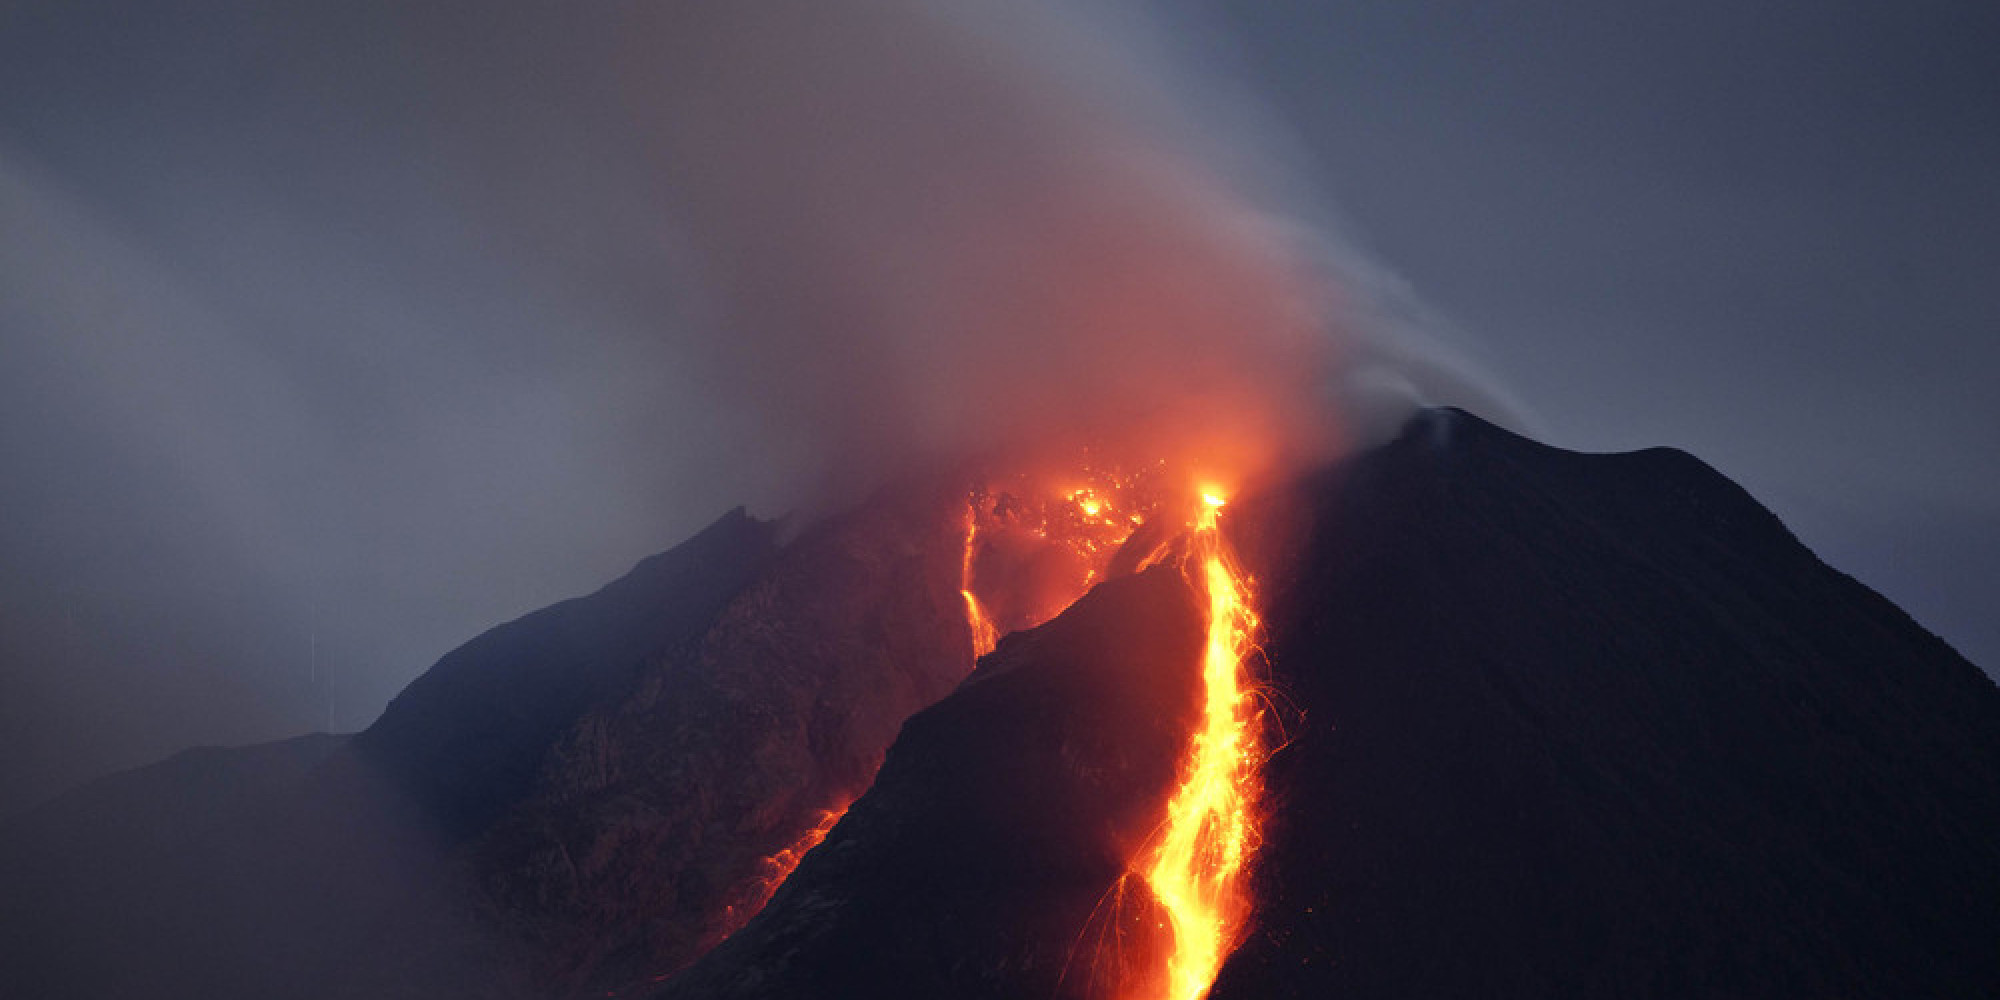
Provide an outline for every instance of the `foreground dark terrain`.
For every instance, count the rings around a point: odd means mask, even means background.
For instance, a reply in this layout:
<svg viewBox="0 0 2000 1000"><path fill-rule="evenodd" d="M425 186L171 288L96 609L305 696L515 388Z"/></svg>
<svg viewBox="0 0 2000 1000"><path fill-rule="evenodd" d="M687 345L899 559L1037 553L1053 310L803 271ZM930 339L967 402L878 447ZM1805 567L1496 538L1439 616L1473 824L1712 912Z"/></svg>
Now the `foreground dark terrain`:
<svg viewBox="0 0 2000 1000"><path fill-rule="evenodd" d="M443 659L363 734L189 754L79 789L11 826L0 855L0 978L21 995L198 997L603 996L853 997L1101 996L1119 967L1097 950L1109 920L1143 954L1147 936L1100 907L1172 783L1173 736L1188 708L1199 611L1171 566L1110 581L1049 624L1009 638L974 671L961 597L962 494L944 490L875 501L791 538L739 512L596 594L498 628ZM1670 449L1596 457L1549 449L1448 409L1420 414L1395 441L1228 513L1240 549L1259 577L1271 684L1285 743L1267 766L1269 825L1257 876L1255 924L1212 996L1995 996L2000 987L2000 692L1982 673L1865 586L1822 564L1750 497L1698 461ZM761 862L849 800L854 806L757 917L736 931Z"/></svg>
<svg viewBox="0 0 2000 1000"><path fill-rule="evenodd" d="M1271 662L1306 718L1269 770L1277 825L1259 880L1260 929L1228 965L1216 999L1280 996L1991 996L2000 993L2000 692L1984 674L1871 590L1820 562L1748 495L1694 458L1669 449L1590 457L1538 446L1455 411L1424 415L1397 442L1347 467L1321 490L1314 538L1272 588Z"/></svg>

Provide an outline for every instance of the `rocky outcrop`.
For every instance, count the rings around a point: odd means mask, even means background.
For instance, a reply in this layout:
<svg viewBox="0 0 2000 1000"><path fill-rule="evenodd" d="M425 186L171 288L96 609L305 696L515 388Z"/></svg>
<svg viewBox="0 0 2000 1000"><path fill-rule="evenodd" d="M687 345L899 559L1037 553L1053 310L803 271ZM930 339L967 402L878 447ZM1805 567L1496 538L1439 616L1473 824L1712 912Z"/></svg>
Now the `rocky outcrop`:
<svg viewBox="0 0 2000 1000"><path fill-rule="evenodd" d="M498 627L444 657L361 735L199 753L106 781L22 819L0 844L0 980L41 995L87 997L499 998L600 993L679 968L742 919L747 885L768 872L759 863L863 791L903 718L941 697L971 670L971 646L960 597L963 491L933 489L892 493L782 543L779 526L733 512L674 550L649 559L601 590Z"/></svg>
<svg viewBox="0 0 2000 1000"><path fill-rule="evenodd" d="M1670 449L1591 457L1544 447L1453 410L1417 418L1399 439L1284 493L1231 507L1239 545L1260 576L1273 691L1287 735L1266 769L1266 839L1256 871L1254 927L1209 994L1217 1000L1323 997L1996 996L2000 980L2000 691L1978 670L1870 590L1822 564L1747 494L1695 459ZM1172 742L1134 738L1122 714L1176 678L1173 654L1124 642L1136 633L1099 610L1141 581L1104 586L1026 644L1011 639L981 667L998 681L1109 670L1118 681L1091 699L1050 690L1008 699L974 681L906 726L877 784L756 921L656 994L660 998L1113 996L1106 982L1057 973L1099 953L1084 911L1117 876L1099 841L1051 836L1049 829L1098 829L1073 812L1080 775L1093 775L1142 798L1129 754L1166 754ZM1085 741L1050 734L1087 716L1112 737ZM1125 926L1127 946L1150 947L1142 926ZM1150 673L1128 657L1159 657Z"/></svg>
<svg viewBox="0 0 2000 1000"><path fill-rule="evenodd" d="M537 979L546 995L595 994L680 969L748 917L744 890L766 872L761 863L866 790L904 719L948 693L971 668L971 641L958 588L962 556L961 493L919 491L882 500L814 526L727 604L701 635L647 662L629 692L584 716L549 755L530 798L482 838L469 859L502 923L519 931L527 953L538 957Z"/></svg>
<svg viewBox="0 0 2000 1000"><path fill-rule="evenodd" d="M690 642L712 624L721 609L774 561L778 553L778 524L752 519L739 507L673 550L641 561L630 573L589 596L562 602L495 628L447 654L396 697L375 723L355 738L353 752L428 814L441 833L456 841L483 831L530 792L552 744L571 730L585 712L628 691L644 663Z"/></svg>

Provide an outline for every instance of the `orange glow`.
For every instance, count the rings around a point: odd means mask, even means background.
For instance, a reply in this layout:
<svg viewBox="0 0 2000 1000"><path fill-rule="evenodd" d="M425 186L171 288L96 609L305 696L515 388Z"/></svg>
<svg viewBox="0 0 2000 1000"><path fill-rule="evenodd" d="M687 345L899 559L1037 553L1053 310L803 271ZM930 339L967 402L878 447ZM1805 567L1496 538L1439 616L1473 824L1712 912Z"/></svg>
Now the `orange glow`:
<svg viewBox="0 0 2000 1000"><path fill-rule="evenodd" d="M1058 477L1019 474L986 479L971 490L961 565L960 591L976 657L992 650L1000 635L1040 625L1059 614L1093 585L1114 575L1113 562L1122 545L1159 507L1155 468L1134 474L1093 466L1086 458L1080 469Z"/></svg>
<svg viewBox="0 0 2000 1000"><path fill-rule="evenodd" d="M1218 526L1228 493L1204 481L1193 489L1163 461L1132 472L1088 467L1055 480L1022 475L977 484L968 494L958 582L974 659L993 651L1002 632L1039 626L1072 604L1097 582L1162 563L1177 564L1208 604L1201 717L1185 745L1179 780L1158 831L1130 860L1115 893L1144 881L1152 901L1141 920L1159 916L1158 931L1136 965L1118 961L1121 1000L1203 1000L1229 954L1242 942L1252 907L1245 875L1258 843L1257 814L1264 754L1255 689L1244 666L1259 625L1247 579L1237 569ZM722 937L739 930L765 906L809 851L825 840L848 807L821 810L817 823L783 849L761 860L722 914ZM1144 540L1121 552L1138 531Z"/></svg>
<svg viewBox="0 0 2000 1000"><path fill-rule="evenodd" d="M1186 569L1206 591L1209 619L1203 660L1204 702L1202 721L1191 739L1187 762L1157 842L1138 869L1164 911L1173 938L1164 973L1164 1000L1198 1000L1206 995L1227 956L1241 941L1252 906L1245 877L1248 859L1258 845L1256 809L1261 790L1258 714L1244 664L1259 624L1244 577L1235 567L1218 528L1218 514L1226 499L1218 492L1205 490L1189 542Z"/></svg>
<svg viewBox="0 0 2000 1000"><path fill-rule="evenodd" d="M977 549L978 527L978 510L975 504L969 512L962 561L960 592L965 603L967 622L971 635L973 655L975 659L992 651L997 644L998 632L973 590L973 563Z"/></svg>
<svg viewBox="0 0 2000 1000"><path fill-rule="evenodd" d="M1148 888L1146 909L1124 911L1158 928L1145 931L1146 946L1110 960L1111 978L1097 979L1121 1000L1204 1000L1227 958L1246 936L1252 909L1247 870L1260 841L1261 767L1266 756L1258 690L1245 660L1254 652L1259 624L1250 587L1218 527L1229 493L1210 482L1185 480L1162 461L1131 474L1090 469L1054 480L1020 476L977 485L968 495L960 565L960 590L974 657L991 652L1002 632L1037 626L1067 608L1095 583L1161 563L1176 564L1207 604L1200 715L1184 746L1178 782L1167 803L1164 821L1130 859L1109 900L1113 914L1141 895L1127 892L1142 881ZM764 906L810 850L826 838L847 808L822 811L819 822L792 844L758 863L759 871L725 914L725 934L741 928ZM1143 539L1121 554L1137 531Z"/></svg>
<svg viewBox="0 0 2000 1000"><path fill-rule="evenodd" d="M843 803L834 808L821 811L818 821L789 845L777 852L758 861L755 877L742 891L739 901L725 908L724 936L738 930L760 911L800 863L805 855L825 840L851 803Z"/></svg>

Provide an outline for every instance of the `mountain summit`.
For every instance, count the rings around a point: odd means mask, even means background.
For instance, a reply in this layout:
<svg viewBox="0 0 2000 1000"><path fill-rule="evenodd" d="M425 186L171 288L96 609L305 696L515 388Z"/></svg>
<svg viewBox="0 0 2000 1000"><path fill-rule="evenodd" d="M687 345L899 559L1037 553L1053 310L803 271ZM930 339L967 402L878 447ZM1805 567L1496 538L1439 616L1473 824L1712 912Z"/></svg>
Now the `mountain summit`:
<svg viewBox="0 0 2000 1000"><path fill-rule="evenodd" d="M1270 696L1286 722L1285 744L1267 763L1267 838L1258 861L1252 933L1224 967L1212 997L1985 996L2000 988L2000 693L1992 681L1869 589L1822 564L1752 498L1693 457L1665 448L1623 455L1581 455L1532 443L1458 410L1428 411L1394 441L1237 514L1241 545L1263 572ZM1125 763L1126 740L1058 739L1008 719L1016 710L970 683L905 727L877 784L761 916L677 980L660 997L832 998L868 992L893 997L1110 996L1099 979L1107 949L1132 949L1133 929L1102 927L1103 909L1127 889L1081 845L1018 868L1023 845L1045 845L1046 812L999 808L1001 793L925 763L960 758L1008 761L1058 803L1079 780L1102 781ZM1002 651L1024 674L1070 660L1080 642L1039 635L1061 626L1087 635L1146 635L1083 602L1038 634L1036 643ZM995 908L1026 885L1044 885L1045 901L1099 900L1088 916L1071 903L990 927ZM1091 706L1100 726L1126 732L1126 700ZM941 827L926 822L942 811L985 818Z"/></svg>
<svg viewBox="0 0 2000 1000"><path fill-rule="evenodd" d="M1305 718L1268 769L1276 827L1260 868L1258 931L1225 969L1214 998L1298 996L1992 996L2000 986L2000 692L1983 673L1870 589L1822 563L1748 494L1690 455L1670 449L1588 456L1539 445L1456 410L1424 412L1393 443L1360 457L1309 488L1312 534L1269 586L1272 667Z"/></svg>
<svg viewBox="0 0 2000 1000"><path fill-rule="evenodd" d="M1050 622L1006 637L974 667L973 548L960 486L891 493L786 540L739 512L603 591L499 628L447 656L362 736L194 754L85 787L14 824L0 844L1 979L47 996L388 997L1104 997L1118 991L1159 933L1121 863L1159 822L1192 706L1203 612L1184 574L1137 556ZM1223 967L1209 997L1995 996L2000 977L2000 690L1973 666L1865 586L1824 565L1751 497L1695 458L1670 449L1588 456L1539 445L1454 409L1418 414L1394 440L1269 494L1231 503L1223 525L1256 581L1272 739L1247 936Z"/></svg>

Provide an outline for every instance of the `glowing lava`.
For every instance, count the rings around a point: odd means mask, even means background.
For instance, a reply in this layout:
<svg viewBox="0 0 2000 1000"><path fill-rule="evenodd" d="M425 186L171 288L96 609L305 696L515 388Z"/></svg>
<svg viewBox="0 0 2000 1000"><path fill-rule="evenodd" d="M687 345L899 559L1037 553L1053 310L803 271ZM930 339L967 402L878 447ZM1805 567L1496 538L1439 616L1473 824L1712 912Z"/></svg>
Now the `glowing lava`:
<svg viewBox="0 0 2000 1000"><path fill-rule="evenodd" d="M1204 483L1190 494L1164 488L1165 462L1131 474L1086 468L1081 485L989 495L976 491L966 537L961 589L975 642L983 653L1000 628L1029 627L1054 615L1111 572L1133 572L1176 553L1189 582L1206 596L1208 625L1202 663L1203 697L1201 717L1187 744L1180 779L1158 832L1130 863L1129 872L1146 883L1162 917L1164 944L1160 968L1124 986L1125 1000L1202 1000L1227 957L1242 940L1252 907L1247 882L1247 865L1258 844L1257 815L1263 758L1259 705L1244 660L1252 651L1259 622L1246 581L1218 530L1227 492ZM975 591L975 552L982 544L1023 543L1067 553L1068 572L1024 615L1004 576L999 590L982 589L995 603L982 603ZM1195 515L1176 544L1156 532L1149 548L1118 558L1117 554L1140 526L1177 506L1174 495L1195 497ZM989 587L982 568L979 587Z"/></svg>
<svg viewBox="0 0 2000 1000"><path fill-rule="evenodd" d="M834 808L822 810L818 821L788 846L758 862L758 871L750 884L743 889L739 901L726 907L724 936L739 929L759 912L797 867L807 853L824 841L846 811L850 803L842 803Z"/></svg>
<svg viewBox="0 0 2000 1000"><path fill-rule="evenodd" d="M1059 614L1096 583L1107 577L1122 546L1160 502L1152 483L1157 474L1150 467L1136 474L1086 464L1062 477L1018 473L984 480L973 486L968 496L969 520L964 524L959 588L975 657L991 651L1000 635L1039 626Z"/></svg>
<svg viewBox="0 0 2000 1000"><path fill-rule="evenodd" d="M1114 988L1122 1000L1202 1000L1246 932L1252 906L1247 879L1249 862L1259 844L1258 815L1264 750L1259 695L1244 661L1254 650L1259 621L1249 588L1218 528L1227 495L1217 488L1166 488L1167 463L1157 463L1131 475L1088 468L1060 486L1019 477L970 492L963 536L959 586L974 657L992 651L1001 632L1033 627L1061 612L1098 581L1173 559L1208 605L1200 717L1185 746L1179 777L1158 830L1130 861L1114 900L1131 879L1144 880L1159 919L1158 950L1142 962L1151 967ZM728 916L729 931L738 928L761 908L808 852L826 838L844 808L829 810L797 842L767 859ZM1180 522L1189 505L1196 509L1192 520Z"/></svg>
<svg viewBox="0 0 2000 1000"><path fill-rule="evenodd" d="M967 623L971 634L974 658L985 655L997 646L998 632L973 589L973 566L978 540L978 506L975 499L969 506L962 562L960 591L966 607Z"/></svg>
<svg viewBox="0 0 2000 1000"><path fill-rule="evenodd" d="M1002 631L1036 626L1063 610L1105 574L1110 561L1153 504L1139 477L1086 467L1077 475L1083 484L1059 489L1018 476L1002 483L1008 488L992 493L982 484L968 494L961 557L959 587L974 658L992 652ZM811 850L825 839L848 807L844 804L821 813L819 822L784 849L761 860L725 911L722 923L725 937L752 919ZM982 552L997 547L1001 553L989 562L999 570L980 570Z"/></svg>
<svg viewBox="0 0 2000 1000"><path fill-rule="evenodd" d="M1192 739L1181 784L1174 794L1158 842L1139 871L1166 914L1172 937L1162 1000L1199 1000L1207 993L1227 956L1240 942L1252 906L1245 877L1247 861L1257 845L1256 805L1261 791L1258 714L1243 662L1253 647L1258 618L1250 604L1246 581L1235 567L1218 530L1218 517L1225 500L1219 492L1204 489L1184 568L1206 589L1209 616L1203 666L1205 695L1202 720Z"/></svg>

